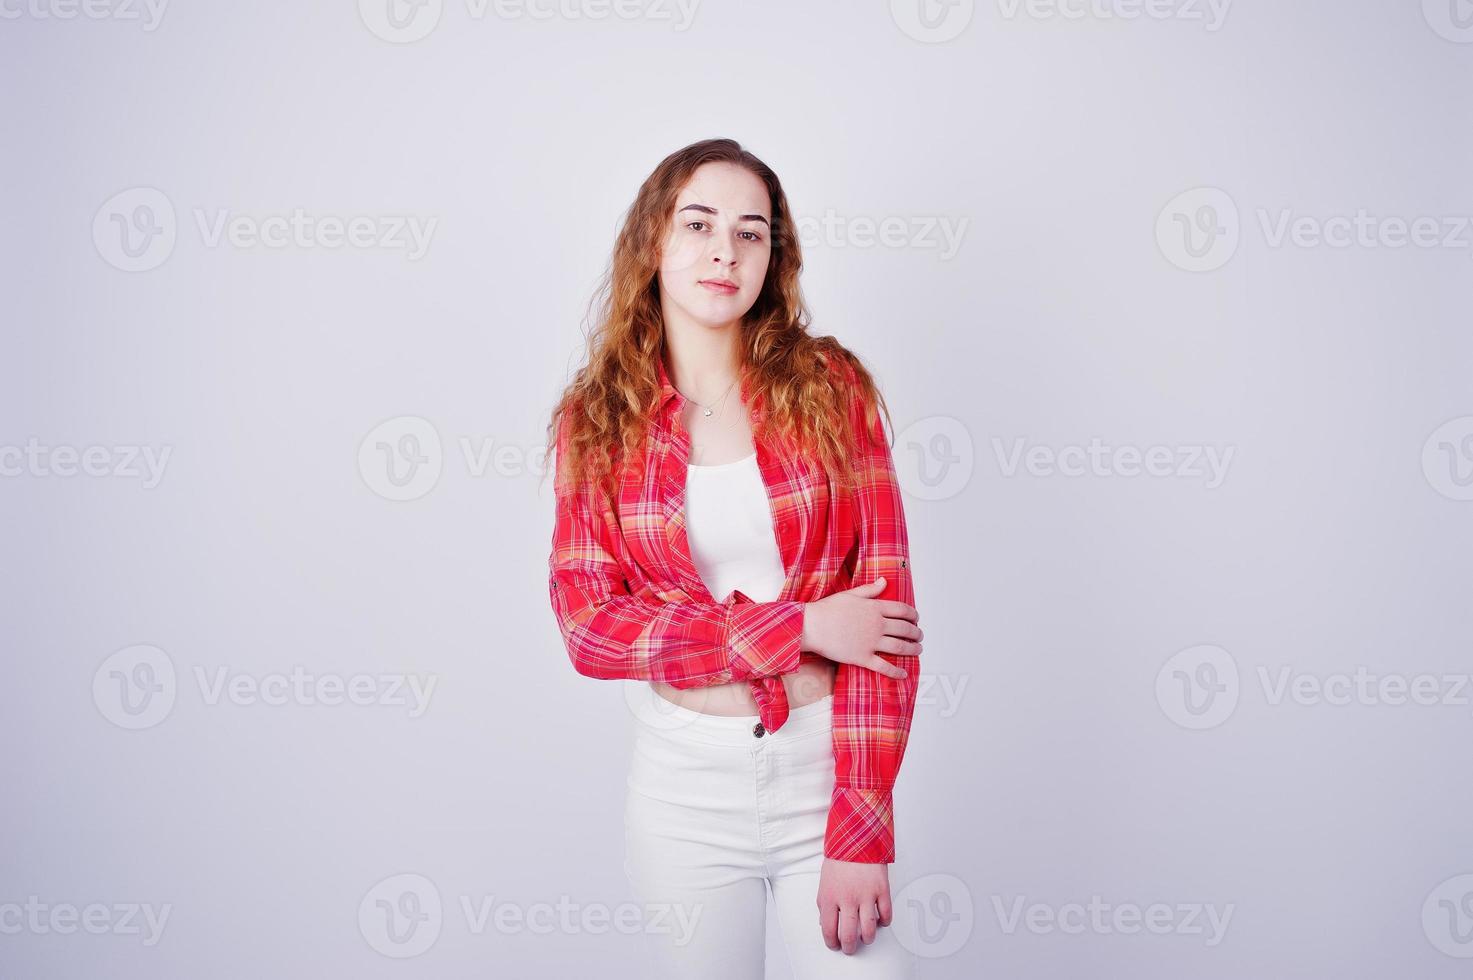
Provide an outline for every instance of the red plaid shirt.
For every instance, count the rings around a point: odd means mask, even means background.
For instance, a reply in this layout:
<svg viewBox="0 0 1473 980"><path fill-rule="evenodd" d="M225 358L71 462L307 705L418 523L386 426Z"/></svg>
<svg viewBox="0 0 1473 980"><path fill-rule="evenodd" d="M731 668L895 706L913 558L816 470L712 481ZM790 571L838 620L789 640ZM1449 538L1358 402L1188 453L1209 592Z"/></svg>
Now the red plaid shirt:
<svg viewBox="0 0 1473 980"><path fill-rule="evenodd" d="M679 416L686 400L671 383L660 360L661 402L650 428L648 465L619 483L616 508L590 484L574 485L563 467L566 427L557 432L556 519L549 562L551 602L574 668L586 677L664 682L682 690L735 681L749 681L764 727L775 732L787 720L789 707L781 678L805 660L827 659L800 648L804 604L884 576L887 585L880 597L915 605L901 493L881 422L868 426L848 368L849 409L857 431L867 432L870 444L856 449L857 490L841 491L815 462L774 452L755 439L756 460L769 495L786 581L776 601L755 602L737 589L722 603L708 592L688 551L683 503L691 440ZM879 654L907 671L904 682L855 665L837 664L833 696L833 742L836 776L824 843L825 857L872 864L895 861L892 790L909 736L919 673L918 656ZM749 404L754 432L761 425L764 407L750 402L744 381L741 399Z"/></svg>

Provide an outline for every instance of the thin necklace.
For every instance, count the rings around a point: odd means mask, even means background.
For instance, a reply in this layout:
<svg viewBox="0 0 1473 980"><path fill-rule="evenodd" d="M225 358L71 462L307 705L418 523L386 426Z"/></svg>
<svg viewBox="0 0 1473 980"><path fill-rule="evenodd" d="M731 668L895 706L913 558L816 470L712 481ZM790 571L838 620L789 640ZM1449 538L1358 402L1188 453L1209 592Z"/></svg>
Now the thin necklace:
<svg viewBox="0 0 1473 980"><path fill-rule="evenodd" d="M710 417L713 413L713 407L724 400L727 395L735 384L737 379L735 377L732 382L717 401L712 403L710 407L702 404L696 400L696 404L703 409L703 416Z"/></svg>

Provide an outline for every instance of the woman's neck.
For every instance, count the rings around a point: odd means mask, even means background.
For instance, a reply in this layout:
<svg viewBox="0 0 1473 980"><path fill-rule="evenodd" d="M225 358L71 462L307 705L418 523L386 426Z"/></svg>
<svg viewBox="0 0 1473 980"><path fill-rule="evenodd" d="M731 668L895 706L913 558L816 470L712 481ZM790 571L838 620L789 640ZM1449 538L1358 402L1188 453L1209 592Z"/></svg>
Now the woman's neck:
<svg viewBox="0 0 1473 980"><path fill-rule="evenodd" d="M667 365L673 386L687 398L703 403L716 399L739 376L740 366L735 340L737 327L734 323L731 327L713 330L707 328L681 329L667 325L665 340L668 359Z"/></svg>

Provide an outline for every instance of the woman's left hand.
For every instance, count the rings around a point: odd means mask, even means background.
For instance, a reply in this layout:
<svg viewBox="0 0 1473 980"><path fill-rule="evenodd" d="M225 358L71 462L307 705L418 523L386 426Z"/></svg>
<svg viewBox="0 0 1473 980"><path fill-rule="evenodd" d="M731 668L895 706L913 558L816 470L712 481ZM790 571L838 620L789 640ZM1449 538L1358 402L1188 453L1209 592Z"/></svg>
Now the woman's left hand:
<svg viewBox="0 0 1473 980"><path fill-rule="evenodd" d="M877 928L890 926L892 911L888 875L888 864L848 862L825 858L821 869L817 899L821 928L827 947L851 955L857 951L861 942L867 945L875 941Z"/></svg>

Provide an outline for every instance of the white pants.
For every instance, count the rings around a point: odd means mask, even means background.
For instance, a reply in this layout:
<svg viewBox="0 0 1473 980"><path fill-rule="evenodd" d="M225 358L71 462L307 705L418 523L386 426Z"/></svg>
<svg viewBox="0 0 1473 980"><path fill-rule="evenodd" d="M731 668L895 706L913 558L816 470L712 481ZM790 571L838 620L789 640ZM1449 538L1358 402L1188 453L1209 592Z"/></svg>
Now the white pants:
<svg viewBox="0 0 1473 980"><path fill-rule="evenodd" d="M634 706L634 742L625 803L625 871L636 900L645 907L644 937L652 975L695 980L760 980L764 973L767 896L770 889L795 980L870 978L877 980L914 977L914 961L890 927L879 926L874 944L861 943L853 955L826 947L816 902L825 830L834 779L832 740L832 696L793 709L780 731L755 735L758 717L706 715L671 703L639 680L628 693Z"/></svg>

